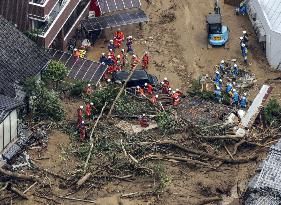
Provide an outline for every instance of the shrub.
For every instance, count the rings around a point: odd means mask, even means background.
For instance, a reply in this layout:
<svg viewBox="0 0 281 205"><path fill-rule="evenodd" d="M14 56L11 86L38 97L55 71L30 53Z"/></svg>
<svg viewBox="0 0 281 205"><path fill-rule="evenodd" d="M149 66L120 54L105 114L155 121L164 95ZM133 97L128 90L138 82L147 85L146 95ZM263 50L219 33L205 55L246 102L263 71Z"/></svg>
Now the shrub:
<svg viewBox="0 0 281 205"><path fill-rule="evenodd" d="M279 103L278 103L276 99L270 99L269 103L267 105L264 110L264 117L267 124L270 124L277 125L281 123L281 107Z"/></svg>
<svg viewBox="0 0 281 205"><path fill-rule="evenodd" d="M75 97L81 97L83 93L83 91L87 83L82 81L78 81L76 84L71 87L70 92L70 96Z"/></svg>

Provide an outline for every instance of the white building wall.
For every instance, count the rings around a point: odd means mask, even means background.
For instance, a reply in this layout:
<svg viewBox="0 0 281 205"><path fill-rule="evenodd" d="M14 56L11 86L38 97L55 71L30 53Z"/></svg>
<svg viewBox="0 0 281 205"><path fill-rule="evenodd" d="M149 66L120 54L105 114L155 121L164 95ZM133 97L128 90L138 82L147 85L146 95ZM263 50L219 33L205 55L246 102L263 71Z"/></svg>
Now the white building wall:
<svg viewBox="0 0 281 205"><path fill-rule="evenodd" d="M11 140L12 140L17 137L17 124L18 126L17 119L17 111L15 110L13 111L12 111L10 115L11 129Z"/></svg>
<svg viewBox="0 0 281 205"><path fill-rule="evenodd" d="M11 141L10 136L10 129L11 131L10 126L10 116L7 116L4 121L4 147L6 147L9 143Z"/></svg>
<svg viewBox="0 0 281 205"><path fill-rule="evenodd" d="M4 123L2 123L4 122L0 123L0 153L4 148L4 132L3 134L4 128L3 130L4 126Z"/></svg>
<svg viewBox="0 0 281 205"><path fill-rule="evenodd" d="M268 60L271 66L279 70L281 70L281 34L273 31L271 33L271 44L270 49L271 47L270 55L268 56Z"/></svg>

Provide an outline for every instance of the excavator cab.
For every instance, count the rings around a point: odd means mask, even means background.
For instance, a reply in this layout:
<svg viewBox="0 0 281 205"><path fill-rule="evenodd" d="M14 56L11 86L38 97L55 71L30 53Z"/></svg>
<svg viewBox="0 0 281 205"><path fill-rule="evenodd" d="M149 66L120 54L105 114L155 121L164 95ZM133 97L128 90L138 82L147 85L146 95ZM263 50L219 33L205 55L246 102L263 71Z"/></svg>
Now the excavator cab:
<svg viewBox="0 0 281 205"><path fill-rule="evenodd" d="M207 17L207 22L208 40L208 44L212 46L221 46L225 45L228 42L229 38L229 30L227 26L223 25L222 24L222 19L220 14L218 13L214 13L216 14L209 14Z"/></svg>

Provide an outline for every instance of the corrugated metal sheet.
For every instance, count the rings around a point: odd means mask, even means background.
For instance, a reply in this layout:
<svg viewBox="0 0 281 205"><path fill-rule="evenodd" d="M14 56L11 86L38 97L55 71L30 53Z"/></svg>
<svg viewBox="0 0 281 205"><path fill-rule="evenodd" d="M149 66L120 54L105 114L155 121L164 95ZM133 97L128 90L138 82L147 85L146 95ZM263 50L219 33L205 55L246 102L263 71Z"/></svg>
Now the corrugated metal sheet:
<svg viewBox="0 0 281 205"><path fill-rule="evenodd" d="M265 14L268 22L272 29L273 30L279 33L281 33L281 0L258 0L261 6L262 7Z"/></svg>

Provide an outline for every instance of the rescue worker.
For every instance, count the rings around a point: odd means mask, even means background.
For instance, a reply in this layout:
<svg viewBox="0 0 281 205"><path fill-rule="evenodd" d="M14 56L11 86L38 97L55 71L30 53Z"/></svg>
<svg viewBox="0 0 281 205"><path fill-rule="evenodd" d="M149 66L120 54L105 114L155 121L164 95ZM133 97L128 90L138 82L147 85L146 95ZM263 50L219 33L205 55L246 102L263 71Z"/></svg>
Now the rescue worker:
<svg viewBox="0 0 281 205"><path fill-rule="evenodd" d="M247 102L246 93L244 93L244 94L240 101L240 107L244 109L245 108L247 107Z"/></svg>
<svg viewBox="0 0 281 205"><path fill-rule="evenodd" d="M226 87L226 92L229 96L231 91L232 91L233 87L232 83L229 82Z"/></svg>
<svg viewBox="0 0 281 205"><path fill-rule="evenodd" d="M224 60L221 60L221 62L219 66L220 73L222 73L222 75L225 71L225 66L226 68Z"/></svg>
<svg viewBox="0 0 281 205"><path fill-rule="evenodd" d="M135 69L138 64L139 64L139 60L135 54L132 56L131 63L131 70Z"/></svg>
<svg viewBox="0 0 281 205"><path fill-rule="evenodd" d="M86 137L86 128L85 123L86 122L82 121L79 127L80 140L81 138L82 142Z"/></svg>
<svg viewBox="0 0 281 205"><path fill-rule="evenodd" d="M139 117L139 122L142 128L143 127L148 127L149 125L149 120L144 113L143 115Z"/></svg>
<svg viewBox="0 0 281 205"><path fill-rule="evenodd" d="M150 100L150 102L154 105L157 103L158 95L153 95Z"/></svg>
<svg viewBox="0 0 281 205"><path fill-rule="evenodd" d="M174 91L171 93L173 93L172 96L173 102L173 106L178 106L178 105L180 101L180 99L179 94Z"/></svg>
<svg viewBox="0 0 281 205"><path fill-rule="evenodd" d="M164 77L164 81L163 81L165 85L169 88L170 88L170 83L167 78L168 77Z"/></svg>
<svg viewBox="0 0 281 205"><path fill-rule="evenodd" d="M115 47L114 42L112 39L109 41L108 48L109 52L111 48L112 50L113 51L115 52Z"/></svg>
<svg viewBox="0 0 281 205"><path fill-rule="evenodd" d="M162 80L161 85L162 93L164 94L168 94L169 92L169 86L168 88L167 84L165 84Z"/></svg>
<svg viewBox="0 0 281 205"><path fill-rule="evenodd" d="M239 102L239 96L238 92L234 89L233 90L232 104L233 105L238 106Z"/></svg>
<svg viewBox="0 0 281 205"><path fill-rule="evenodd" d="M99 60L100 63L104 62L106 65L107 61L107 56L106 58L105 53L102 53L102 54Z"/></svg>
<svg viewBox="0 0 281 205"><path fill-rule="evenodd" d="M180 98L183 94L178 88L175 90L176 92L179 96Z"/></svg>
<svg viewBox="0 0 281 205"><path fill-rule="evenodd" d="M107 61L106 65L107 64L109 66L113 66L115 63L111 56L108 56Z"/></svg>
<svg viewBox="0 0 281 205"><path fill-rule="evenodd" d="M217 69L214 81L216 82L220 82L218 81L222 78L221 77L220 73Z"/></svg>
<svg viewBox="0 0 281 205"><path fill-rule="evenodd" d="M132 53L134 52L132 47L133 41L132 36L129 36L128 35L126 44L127 48L127 53L133 52Z"/></svg>
<svg viewBox="0 0 281 205"><path fill-rule="evenodd" d="M144 69L148 69L149 59L148 52L145 52L144 56L142 58L142 68Z"/></svg>
<svg viewBox="0 0 281 205"><path fill-rule="evenodd" d="M242 46L242 54L244 61L245 64L249 63L248 62L247 56L248 54L248 50L245 44L244 43L240 46Z"/></svg>
<svg viewBox="0 0 281 205"><path fill-rule="evenodd" d="M126 54L124 49L121 49L121 53L120 56L122 64L122 68L125 68L127 61L127 54Z"/></svg>
<svg viewBox="0 0 281 205"><path fill-rule="evenodd" d="M243 41L246 47L248 48L249 41L249 37L247 33L247 31L243 31Z"/></svg>
<svg viewBox="0 0 281 205"><path fill-rule="evenodd" d="M216 3L215 1L214 13L216 14L220 14L221 12L220 13L220 8L217 1Z"/></svg>
<svg viewBox="0 0 281 205"><path fill-rule="evenodd" d="M117 63L115 55L115 52L111 49L109 49L108 58L110 55L111 58L114 62L115 65Z"/></svg>
<svg viewBox="0 0 281 205"><path fill-rule="evenodd" d="M243 37L242 36L238 39L240 39L240 48L242 53L242 51L243 47L242 49L242 44L244 44Z"/></svg>
<svg viewBox="0 0 281 205"><path fill-rule="evenodd" d="M79 127L81 123L83 120L82 121L83 117L83 106L80 106L77 110L77 118L78 116L77 121L77 127Z"/></svg>
<svg viewBox="0 0 281 205"><path fill-rule="evenodd" d="M74 50L73 55L74 57L79 58L80 56L80 51L76 48L74 48L73 52Z"/></svg>
<svg viewBox="0 0 281 205"><path fill-rule="evenodd" d="M150 84L149 83L145 83L145 86L148 94L151 95L153 94L153 86Z"/></svg>
<svg viewBox="0 0 281 205"><path fill-rule="evenodd" d="M214 90L215 100L220 103L222 102L222 95L221 90L222 89L218 88Z"/></svg>
<svg viewBox="0 0 281 205"><path fill-rule="evenodd" d="M93 93L93 88L92 90L91 84L87 84L87 86L85 88L85 93L88 97L89 96Z"/></svg>
<svg viewBox="0 0 281 205"><path fill-rule="evenodd" d="M200 79L201 88L201 92L205 92L208 91L208 82L207 82L209 78L208 74L207 74Z"/></svg>
<svg viewBox="0 0 281 205"><path fill-rule="evenodd" d="M243 0L239 5L239 13L242 15L246 15L247 13L247 6L245 0Z"/></svg>
<svg viewBox="0 0 281 205"><path fill-rule="evenodd" d="M91 102L92 103L87 103L86 106L86 116L89 120L91 117L92 113L92 109L93 103Z"/></svg>
<svg viewBox="0 0 281 205"><path fill-rule="evenodd" d="M117 59L116 70L118 71L122 70L122 65L121 56L119 55L117 55Z"/></svg>
<svg viewBox="0 0 281 205"><path fill-rule="evenodd" d="M172 88L168 88L168 95L172 96Z"/></svg>
<svg viewBox="0 0 281 205"><path fill-rule="evenodd" d="M125 37L123 32L122 32L120 28L117 28L119 29L115 32L114 36L114 40L115 40L114 44L116 48L120 48L120 45L121 47L123 40L124 42Z"/></svg>
<svg viewBox="0 0 281 205"><path fill-rule="evenodd" d="M136 91L137 95L139 95L144 96L144 92L143 88L142 88L139 86L137 86Z"/></svg>
<svg viewBox="0 0 281 205"><path fill-rule="evenodd" d="M232 71L233 78L237 79L236 78L238 77L239 71L237 64L234 64Z"/></svg>

